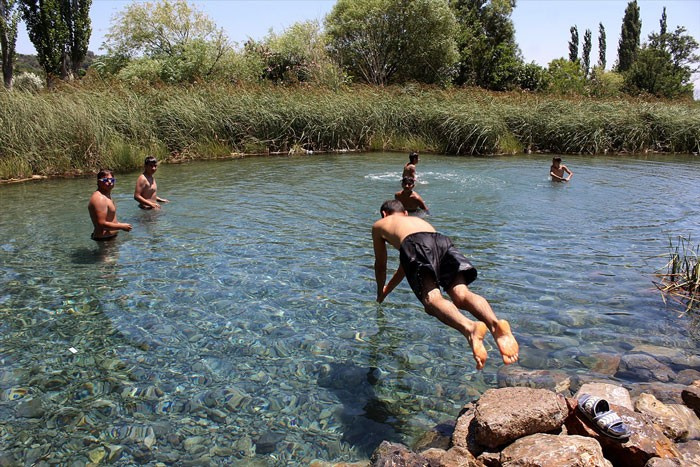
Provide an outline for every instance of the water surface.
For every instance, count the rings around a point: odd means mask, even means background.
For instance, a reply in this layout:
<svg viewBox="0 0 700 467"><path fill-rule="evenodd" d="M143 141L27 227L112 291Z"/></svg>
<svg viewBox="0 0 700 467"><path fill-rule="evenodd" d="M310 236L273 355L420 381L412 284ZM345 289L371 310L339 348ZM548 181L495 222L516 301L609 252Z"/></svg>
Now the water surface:
<svg viewBox="0 0 700 467"><path fill-rule="evenodd" d="M464 338L425 313L404 281L381 306L376 304L370 227L382 202L400 189L399 178L406 154L346 154L232 160L161 166L157 174L160 195L173 201L158 212L140 211L131 197L137 173L120 174L114 192L119 220L135 226L112 243L92 243L87 201L95 186L94 179L55 180L0 186L0 450L28 463L82 461L103 455L119 464L195 461L201 463L278 465L362 460L384 439L408 443L440 421L454 418L462 405L495 384L502 364L490 338L486 344L491 356L483 372L477 372ZM700 215L700 159L692 156L613 157L568 157L563 161L576 173L568 185L548 181L549 156L470 158L422 155L416 189L431 208L429 220L472 259L480 274L472 289L488 299L499 316L509 320L521 344L521 367L585 373L584 357L597 352L621 354L640 344L699 352L690 321L667 309L652 282L667 260L669 238L680 234L697 238ZM397 254L390 253L390 274L397 265Z"/></svg>

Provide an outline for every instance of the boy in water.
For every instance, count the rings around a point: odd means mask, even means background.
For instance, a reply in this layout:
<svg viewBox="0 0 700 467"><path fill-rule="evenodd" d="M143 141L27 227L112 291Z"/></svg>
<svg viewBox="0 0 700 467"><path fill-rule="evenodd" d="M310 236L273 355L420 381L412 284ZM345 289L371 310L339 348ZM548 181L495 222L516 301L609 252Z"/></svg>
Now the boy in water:
<svg viewBox="0 0 700 467"><path fill-rule="evenodd" d="M554 157L552 160L552 164L550 168L550 175L553 181L564 182L568 182L573 175L573 173L566 166L561 164L562 160L561 157ZM569 175L564 179L564 173Z"/></svg>
<svg viewBox="0 0 700 467"><path fill-rule="evenodd" d="M498 319L486 300L468 289L467 285L476 279L477 273L475 268L453 245L449 238L436 232L428 222L418 217L409 216L399 200L387 200L380 208L382 218L373 224L372 233L375 261L374 265L377 290L377 302L381 303L392 290L406 277L413 291L428 313L461 333L471 345L477 369L482 369L488 356L483 341L488 330L493 335L505 364L511 364L518 360L519 347L507 321ZM400 266L386 285L387 242L400 251ZM469 311L479 321L470 321L458 309ZM441 285L453 301L445 299L440 290Z"/></svg>
<svg viewBox="0 0 700 467"><path fill-rule="evenodd" d="M416 165L419 161L419 156L417 152L411 152L409 155L409 162L405 164L402 175L402 179L407 177L416 180L417 178L416 169Z"/></svg>
<svg viewBox="0 0 700 467"><path fill-rule="evenodd" d="M425 211L426 214L430 214L427 206L421 196L413 190L415 183L414 179L409 177L404 177L402 180L402 190L395 193L395 199L400 201L408 212L411 213L417 212L419 209Z"/></svg>
<svg viewBox="0 0 700 467"><path fill-rule="evenodd" d="M111 192L114 187L116 180L111 169L101 169L97 175L97 189L92 195L89 201L88 209L94 229L90 237L96 241L100 241L112 239L116 237L119 230L128 231L132 231L132 225L124 223L119 223L116 218L116 206L111 197Z"/></svg>
<svg viewBox="0 0 700 467"><path fill-rule="evenodd" d="M144 172L138 177L134 193L134 199L138 202L141 209L160 209L160 203L167 203L169 200L156 196L157 184L154 177L158 164L156 158L152 156L148 156L144 162Z"/></svg>

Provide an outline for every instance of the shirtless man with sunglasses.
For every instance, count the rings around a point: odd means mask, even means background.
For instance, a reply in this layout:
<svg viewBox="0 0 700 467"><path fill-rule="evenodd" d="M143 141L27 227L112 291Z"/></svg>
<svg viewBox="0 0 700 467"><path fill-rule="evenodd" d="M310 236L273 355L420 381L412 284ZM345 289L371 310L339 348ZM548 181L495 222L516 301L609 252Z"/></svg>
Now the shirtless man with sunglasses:
<svg viewBox="0 0 700 467"><path fill-rule="evenodd" d="M124 223L119 223L116 218L116 206L111 197L111 192L114 187L116 180L111 169L101 169L97 175L97 189L92 195L89 202L88 208L94 229L90 237L96 241L110 240L116 237L119 230L128 231L132 231L132 225Z"/></svg>

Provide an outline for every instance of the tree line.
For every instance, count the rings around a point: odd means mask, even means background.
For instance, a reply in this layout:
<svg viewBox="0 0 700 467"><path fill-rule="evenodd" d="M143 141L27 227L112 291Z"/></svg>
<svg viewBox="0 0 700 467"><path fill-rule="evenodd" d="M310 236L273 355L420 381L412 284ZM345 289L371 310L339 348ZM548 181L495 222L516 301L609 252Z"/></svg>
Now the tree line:
<svg viewBox="0 0 700 467"><path fill-rule="evenodd" d="M114 17L103 46L106 54L94 57L86 73L130 83L193 83L202 81L300 83L333 87L360 82L381 86L414 83L448 86L475 86L494 91L522 90L566 94L613 96L628 93L672 98L693 96L691 75L699 69L698 43L681 26L669 33L664 7L658 30L641 43L641 22L637 0L629 1L622 21L617 62L611 70L606 69L606 38L604 25L599 23L597 64L591 64L592 32L585 30L580 55L578 26L570 27L569 57L552 60L546 67L524 62L515 37L515 30L511 17L517 1L513 0L339 0L322 24L313 20L296 24L279 34L271 32L261 40L249 40L241 47L234 47L213 20L184 0L157 0L131 3ZM89 14L92 0L0 0L0 37L4 85L12 88L16 38L19 21L24 21L49 87L59 81L82 77L91 29Z"/></svg>

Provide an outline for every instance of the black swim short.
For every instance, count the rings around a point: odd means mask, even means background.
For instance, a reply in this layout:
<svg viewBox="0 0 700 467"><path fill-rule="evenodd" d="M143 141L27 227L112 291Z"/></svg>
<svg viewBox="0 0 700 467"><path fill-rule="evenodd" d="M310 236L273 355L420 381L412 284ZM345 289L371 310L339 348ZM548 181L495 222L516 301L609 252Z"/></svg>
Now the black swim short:
<svg viewBox="0 0 700 467"><path fill-rule="evenodd" d="M96 237L93 231L90 238L95 241L101 242L102 241L107 241L115 239L117 236L117 234L116 233L112 235L104 237Z"/></svg>
<svg viewBox="0 0 700 467"><path fill-rule="evenodd" d="M400 262L406 274L406 278L417 297L422 303L423 295L423 290L421 277L425 274L431 274L442 288L446 289L450 287L459 274L463 275L466 284L473 282L477 276L477 271L465 256L456 249L449 238L441 234L433 232L419 232L408 236L403 241L400 248Z"/></svg>

